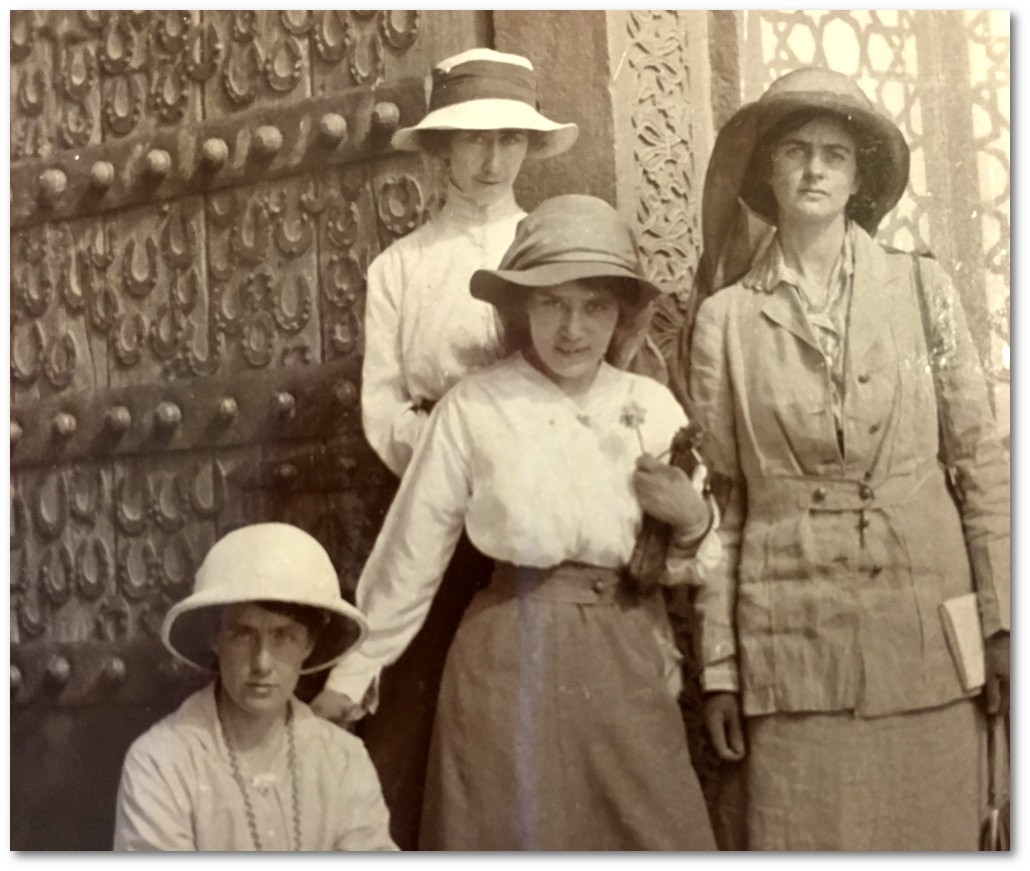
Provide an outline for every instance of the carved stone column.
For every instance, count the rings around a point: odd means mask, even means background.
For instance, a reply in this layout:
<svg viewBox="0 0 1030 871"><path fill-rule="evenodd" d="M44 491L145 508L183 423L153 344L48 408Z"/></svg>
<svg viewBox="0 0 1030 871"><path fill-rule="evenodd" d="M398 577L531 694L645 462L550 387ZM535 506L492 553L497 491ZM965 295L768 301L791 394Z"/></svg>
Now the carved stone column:
<svg viewBox="0 0 1030 871"><path fill-rule="evenodd" d="M556 120L579 123L580 139L569 153L537 164L527 164L519 186L520 201L526 209L557 193L588 193L610 201L632 222L638 234L644 267L655 280L688 290L700 252L700 197L713 131L708 32L709 13L702 11L607 10L603 11L494 11L495 47L529 56L540 76L542 110Z"/></svg>

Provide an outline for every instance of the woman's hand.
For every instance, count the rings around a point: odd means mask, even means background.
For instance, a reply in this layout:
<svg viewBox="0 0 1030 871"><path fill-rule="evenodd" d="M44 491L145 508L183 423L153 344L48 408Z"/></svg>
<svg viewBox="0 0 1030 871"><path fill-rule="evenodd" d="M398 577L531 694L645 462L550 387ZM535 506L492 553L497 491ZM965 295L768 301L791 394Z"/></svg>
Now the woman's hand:
<svg viewBox="0 0 1030 871"><path fill-rule="evenodd" d="M1000 714L1007 715L1009 711L1010 661L1010 636L1008 632L997 632L985 641L985 671L986 675L985 688L987 711L989 715Z"/></svg>
<svg viewBox="0 0 1030 871"><path fill-rule="evenodd" d="M312 710L321 717L344 727L361 719L365 714L363 707L344 694L325 688L311 703Z"/></svg>
<svg viewBox="0 0 1030 871"><path fill-rule="evenodd" d="M710 508L682 469L662 463L648 453L638 457L636 469L633 475L633 486L643 511L655 518L669 524L680 533L695 532L699 535L707 526L710 519Z"/></svg>
<svg viewBox="0 0 1030 871"><path fill-rule="evenodd" d="M732 692L716 692L706 696L704 703L704 714L707 727L712 741L719 758L726 761L740 761L746 754L739 694Z"/></svg>

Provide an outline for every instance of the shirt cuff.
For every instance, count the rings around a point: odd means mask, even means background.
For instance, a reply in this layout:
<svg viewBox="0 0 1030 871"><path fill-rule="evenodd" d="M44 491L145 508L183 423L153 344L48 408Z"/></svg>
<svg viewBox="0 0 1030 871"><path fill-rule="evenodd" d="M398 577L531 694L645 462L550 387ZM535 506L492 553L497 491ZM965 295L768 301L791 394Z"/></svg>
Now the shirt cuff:
<svg viewBox="0 0 1030 871"><path fill-rule="evenodd" d="M735 692L739 691L739 676L735 659L727 658L705 666L701 676L702 689L706 692L725 691Z"/></svg>
<svg viewBox="0 0 1030 871"><path fill-rule="evenodd" d="M324 687L331 691L345 695L354 702L360 704L370 713L374 711L378 703L378 681L379 669L373 664L359 654L351 654L332 669Z"/></svg>

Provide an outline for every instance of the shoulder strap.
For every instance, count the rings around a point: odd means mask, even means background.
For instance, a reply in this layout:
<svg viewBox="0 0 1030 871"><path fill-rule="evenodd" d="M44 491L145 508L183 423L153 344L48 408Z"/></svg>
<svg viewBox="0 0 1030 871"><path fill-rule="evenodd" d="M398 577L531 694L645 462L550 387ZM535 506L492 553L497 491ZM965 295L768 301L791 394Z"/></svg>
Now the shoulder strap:
<svg viewBox="0 0 1030 871"><path fill-rule="evenodd" d="M936 323L929 311L929 305L924 285L923 275L922 256L917 252L912 254L913 264L914 283L921 316L923 331L930 360L930 365L933 370L935 389L937 381L935 361L939 344L939 338L936 332Z"/></svg>

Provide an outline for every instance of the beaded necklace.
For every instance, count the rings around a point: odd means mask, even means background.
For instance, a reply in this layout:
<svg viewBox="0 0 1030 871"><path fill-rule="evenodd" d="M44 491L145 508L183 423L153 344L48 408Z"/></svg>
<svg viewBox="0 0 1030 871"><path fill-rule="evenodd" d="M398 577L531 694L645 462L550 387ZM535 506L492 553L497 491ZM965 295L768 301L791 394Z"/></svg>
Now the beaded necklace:
<svg viewBox="0 0 1030 871"><path fill-rule="evenodd" d="M298 780L296 760L296 752L292 706L288 705L286 717L287 751L288 768L290 773L293 823L294 851L301 851L301 836ZM228 753L232 774L242 794L248 825L254 846L257 851L263 851L263 847L259 836L256 817L237 754L228 730L219 715L224 739Z"/></svg>

